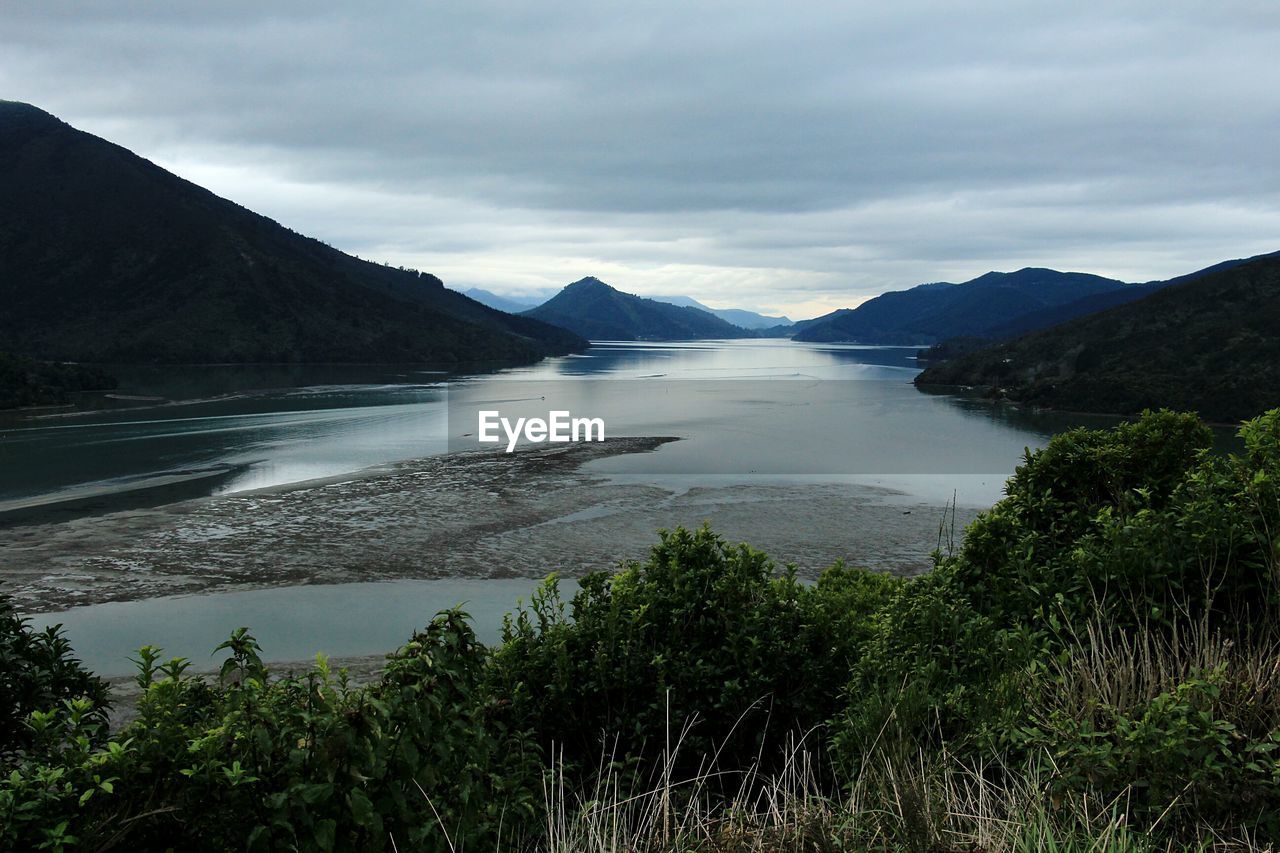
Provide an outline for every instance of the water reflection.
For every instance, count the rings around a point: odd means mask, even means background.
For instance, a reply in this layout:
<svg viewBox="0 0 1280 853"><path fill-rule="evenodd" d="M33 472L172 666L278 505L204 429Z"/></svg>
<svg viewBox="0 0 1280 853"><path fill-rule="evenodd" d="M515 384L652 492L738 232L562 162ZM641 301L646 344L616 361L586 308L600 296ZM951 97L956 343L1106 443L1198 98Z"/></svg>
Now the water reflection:
<svg viewBox="0 0 1280 853"><path fill-rule="evenodd" d="M216 670L224 657L210 652L238 626L250 625L268 661L307 661L318 652L347 656L383 654L396 648L440 610L463 605L481 642L496 643L500 638L503 617L523 601L528 601L538 582L530 579L455 579L420 580L297 586L91 605L51 614L31 614L32 625L38 629L59 624L89 670L106 677L134 674L137 649L150 643L162 647L166 657L188 657L196 671ZM567 598L576 590L576 583L566 580L561 587Z"/></svg>
<svg viewBox="0 0 1280 853"><path fill-rule="evenodd" d="M666 477L682 470L708 476L742 476L783 470L794 475L925 476L931 472L985 476L984 501L1020 459L1024 447L1039 447L1058 431L1081 424L1105 425L1114 419L1029 412L973 399L918 391L909 382L917 372L916 349L762 340L667 343L598 343L585 353L463 378L432 365L157 367L116 368L122 384L115 396L95 396L98 408L89 412L12 416L0 422L0 517L18 507L75 499L99 501L129 493L135 503L157 502L196 495L274 486L447 451L449 390L533 382L593 379L657 381L700 380L662 406L632 400L622 421L626 433L677 435L685 439L648 456L619 457L595 463L603 474ZM732 380L838 380L843 388L800 405L776 399L778 389L733 385ZM598 382L581 382L575 406L589 408L602 401ZM709 384L723 384L729 393L703 393Z"/></svg>

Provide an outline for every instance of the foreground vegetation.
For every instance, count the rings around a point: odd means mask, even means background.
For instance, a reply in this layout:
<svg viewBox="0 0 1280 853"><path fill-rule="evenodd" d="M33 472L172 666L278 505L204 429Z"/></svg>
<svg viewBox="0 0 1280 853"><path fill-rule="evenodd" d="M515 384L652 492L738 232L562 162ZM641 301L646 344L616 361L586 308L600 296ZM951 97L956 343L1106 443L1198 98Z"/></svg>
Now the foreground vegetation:
<svg viewBox="0 0 1280 853"><path fill-rule="evenodd" d="M937 554L933 572L908 581L836 565L810 586L747 546L728 545L708 530L665 532L647 561L586 578L572 601L562 602L554 578L512 618L497 649L479 645L463 613L442 612L392 656L380 682L355 688L321 659L305 676L270 679L251 636L240 630L224 645L230 656L216 679L196 678L149 647L139 655L139 719L113 736L103 730L101 685L70 664L56 634L34 637L8 612L0 655L6 697L0 808L0 847L56 849L567 850L1127 850L1267 847L1280 838L1280 410L1244 425L1242 454L1210 456L1210 433L1195 417L1161 412L1109 431L1075 430L1028 456L1006 486L1008 496Z"/></svg>

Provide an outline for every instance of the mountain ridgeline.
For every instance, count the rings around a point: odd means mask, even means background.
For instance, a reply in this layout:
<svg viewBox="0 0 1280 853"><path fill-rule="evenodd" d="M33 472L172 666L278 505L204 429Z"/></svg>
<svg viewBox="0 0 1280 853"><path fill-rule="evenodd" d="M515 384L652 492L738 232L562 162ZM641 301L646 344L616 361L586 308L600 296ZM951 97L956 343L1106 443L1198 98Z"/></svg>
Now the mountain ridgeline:
<svg viewBox="0 0 1280 853"><path fill-rule="evenodd" d="M1192 410L1213 421L1232 422L1252 417L1280 403L1280 258L1280 253L1242 261L1230 261L1175 280L1143 300L1077 319L928 367L915 381L920 386L974 386L1001 397L1050 408L1087 412L1133 414L1150 407Z"/></svg>
<svg viewBox="0 0 1280 853"><path fill-rule="evenodd" d="M904 291L889 292L867 301L853 310L844 309L802 324L793 339L811 342L851 342L886 345L930 344L953 337L965 336L995 339L1049 325L1102 308L1094 307L1098 300L1113 300L1114 305L1148 296L1152 290L1095 275L1029 267L1012 273L990 272L962 284L944 283L923 284Z"/></svg>
<svg viewBox="0 0 1280 853"><path fill-rule="evenodd" d="M587 339L627 341L640 340L680 340L745 338L755 336L750 332L697 308L679 306L622 292L593 277L586 277L567 286L551 299L522 315L565 328Z"/></svg>
<svg viewBox="0 0 1280 853"><path fill-rule="evenodd" d="M200 363L219 362L429 362L526 361L583 349L587 342L572 333L529 318L504 314L448 289L435 276L364 261L303 236L174 175L123 148L76 129L28 104L0 102L0 302L0 349L35 358L92 362Z"/></svg>
<svg viewBox="0 0 1280 853"><path fill-rule="evenodd" d="M512 314L518 314L537 306L543 300L531 298L503 296L481 288L470 288L460 291L466 296L489 307Z"/></svg>
<svg viewBox="0 0 1280 853"><path fill-rule="evenodd" d="M780 329L792 325L792 321L784 316L771 316L748 310L736 308L724 309L714 309L688 296L662 296L656 298L660 301L683 307L693 307L711 314L736 326L753 331Z"/></svg>

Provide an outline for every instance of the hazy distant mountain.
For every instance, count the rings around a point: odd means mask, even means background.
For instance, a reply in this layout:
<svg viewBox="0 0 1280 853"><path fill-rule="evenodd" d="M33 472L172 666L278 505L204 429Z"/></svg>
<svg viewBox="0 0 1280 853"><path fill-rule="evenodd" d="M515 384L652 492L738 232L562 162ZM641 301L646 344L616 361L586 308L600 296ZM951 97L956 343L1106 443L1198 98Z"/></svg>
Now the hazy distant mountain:
<svg viewBox="0 0 1280 853"><path fill-rule="evenodd" d="M535 298L515 297L505 297L480 288L469 288L460 292L472 299L494 309L514 314L521 313L539 305L544 300Z"/></svg>
<svg viewBox="0 0 1280 853"><path fill-rule="evenodd" d="M498 312L445 288L435 276L366 262L300 235L174 175L116 145L77 130L31 105L0 101L0 349L42 358L106 362L324 362L526 360L582 348L586 342L563 330Z"/></svg>
<svg viewBox="0 0 1280 853"><path fill-rule="evenodd" d="M1243 261L1233 261L1178 279L1142 300L1084 317L930 367L917 377L916 384L980 386L1017 401L1067 410L1127 414L1160 407L1197 411L1212 420L1237 421L1280 405L1280 262L1280 253Z"/></svg>
<svg viewBox="0 0 1280 853"><path fill-rule="evenodd" d="M550 300L523 314L565 328L591 340L684 340L752 337L751 333L697 308L676 306L669 303L621 292L593 277L588 277L568 285Z"/></svg>
<svg viewBox="0 0 1280 853"><path fill-rule="evenodd" d="M872 344L898 344L931 343L957 336L998 337L1000 330L1040 311L1040 323L1053 324L1053 310L1106 294L1123 294L1115 299L1140 298L1150 291L1128 290L1136 286L1090 274L1029 268L1010 273L991 272L962 284L943 283L923 284L908 290L885 293L851 310L836 312L806 323L794 337L801 341L848 341Z"/></svg>
<svg viewBox="0 0 1280 853"><path fill-rule="evenodd" d="M792 321L784 316L769 316L744 309L713 309L687 296L659 296L654 299L683 307L693 307L710 313L732 324L748 330L759 330L791 325Z"/></svg>

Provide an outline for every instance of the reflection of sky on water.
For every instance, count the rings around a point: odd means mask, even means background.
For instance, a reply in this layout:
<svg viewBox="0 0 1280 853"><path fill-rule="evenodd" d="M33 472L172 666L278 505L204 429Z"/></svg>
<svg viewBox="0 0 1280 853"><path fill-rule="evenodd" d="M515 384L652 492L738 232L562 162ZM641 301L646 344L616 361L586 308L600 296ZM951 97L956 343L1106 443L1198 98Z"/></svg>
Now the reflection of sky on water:
<svg viewBox="0 0 1280 853"><path fill-rule="evenodd" d="M137 669L129 660L143 644L162 646L166 659L176 656L190 658L196 670L216 670L225 654L216 657L210 652L239 626L250 626L268 661L307 661L318 652L347 656L383 654L400 646L439 611L462 604L482 642L495 643L500 639L502 618L522 600L527 602L539 582L531 579L503 579L485 580L454 578L446 580L413 580L285 587L92 605L32 618L35 628L61 623L87 668L102 676L133 674ZM577 589L574 581L563 581L562 592L567 598Z"/></svg>
<svg viewBox="0 0 1280 853"><path fill-rule="evenodd" d="M137 488L165 479L190 479L207 493L269 487L446 451L448 426L450 398L457 418L460 399L534 397L520 386L558 386L575 416L611 413L612 434L662 434L685 438L652 454L613 457L592 464L600 474L668 483L674 487L694 476L738 479L781 475L895 484L935 499L969 482L974 503L988 501L1028 447L1040 446L1057 431L1076 424L1112 421L1022 412L962 398L918 392L909 382L916 372L915 349L762 340L673 343L598 343L587 353L450 382L435 369L398 366L139 368L123 372L121 393L196 400L178 405L146 405L82 414L8 419L0 423L0 505ZM510 407L545 414L545 400L526 400ZM642 383L665 388L661 397L636 394ZM616 383L555 381L584 379L632 380Z"/></svg>

